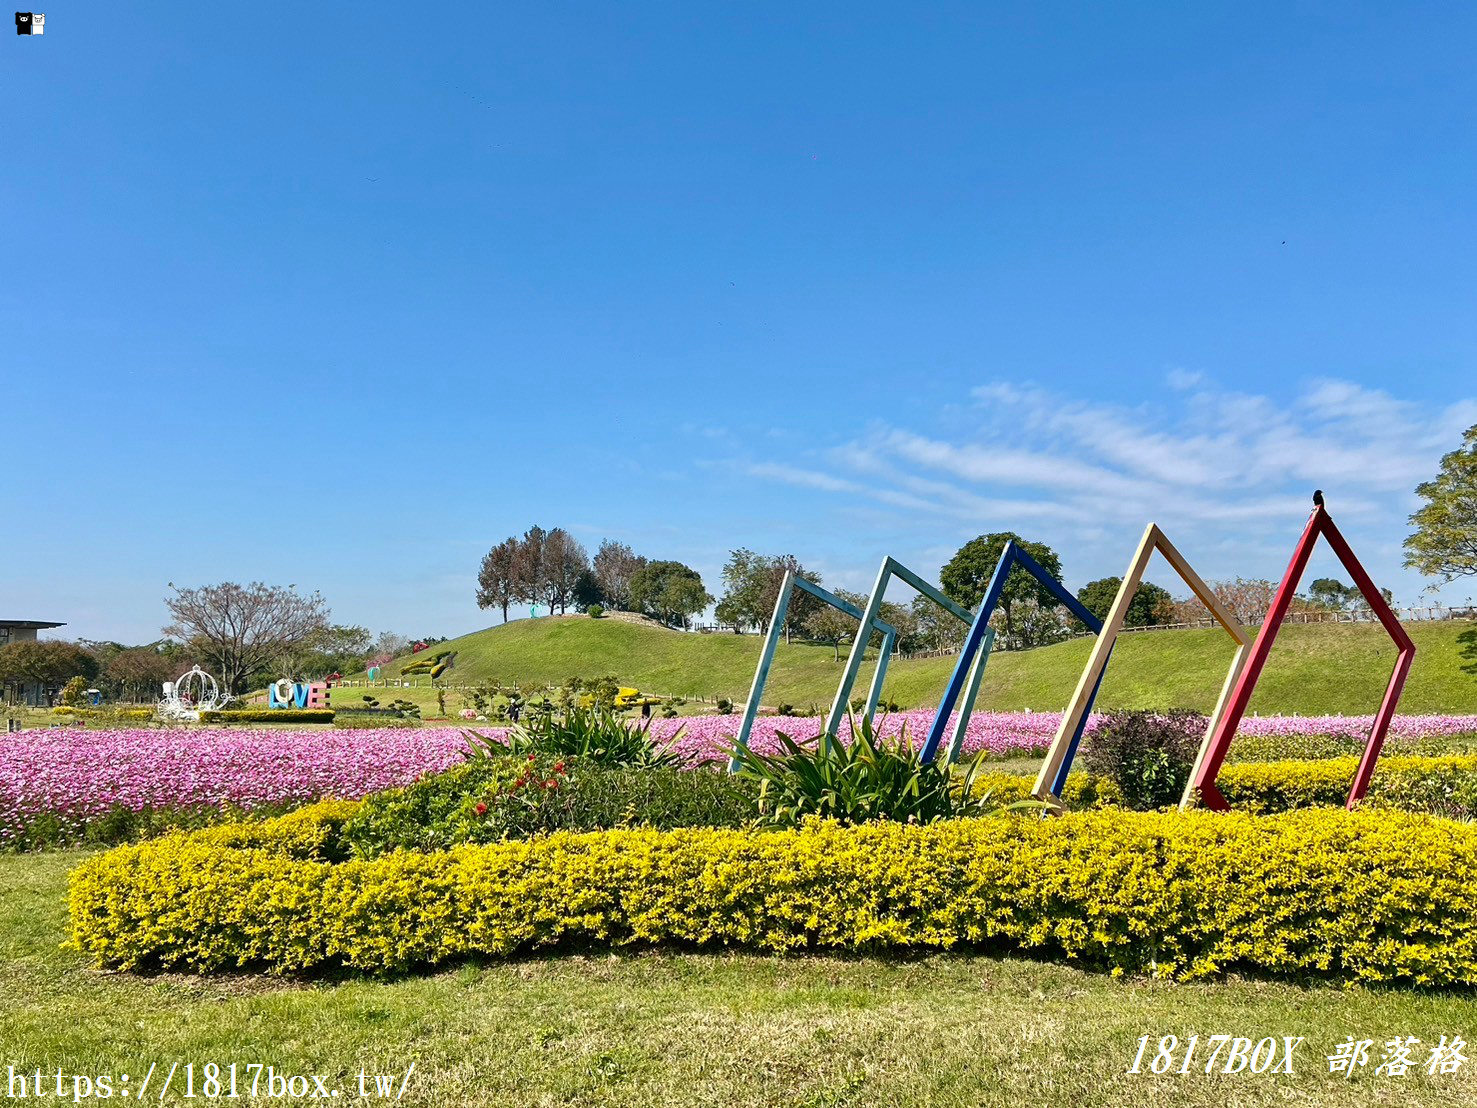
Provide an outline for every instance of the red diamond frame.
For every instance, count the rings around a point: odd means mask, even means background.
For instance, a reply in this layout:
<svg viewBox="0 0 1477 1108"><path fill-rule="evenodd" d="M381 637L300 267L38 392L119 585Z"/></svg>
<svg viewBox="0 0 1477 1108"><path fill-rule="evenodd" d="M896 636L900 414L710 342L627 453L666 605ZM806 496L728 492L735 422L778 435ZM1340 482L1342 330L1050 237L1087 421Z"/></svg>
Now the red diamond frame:
<svg viewBox="0 0 1477 1108"><path fill-rule="evenodd" d="M1366 793L1416 651L1414 643L1330 517L1324 505L1315 506L1254 643L1254 647L1204 756L1191 777L1182 807L1189 803L1198 789L1201 801L1211 809L1226 810L1230 806L1214 783L1246 708L1320 535L1324 537L1399 650L1395 666L1373 724L1345 806L1351 810Z"/></svg>

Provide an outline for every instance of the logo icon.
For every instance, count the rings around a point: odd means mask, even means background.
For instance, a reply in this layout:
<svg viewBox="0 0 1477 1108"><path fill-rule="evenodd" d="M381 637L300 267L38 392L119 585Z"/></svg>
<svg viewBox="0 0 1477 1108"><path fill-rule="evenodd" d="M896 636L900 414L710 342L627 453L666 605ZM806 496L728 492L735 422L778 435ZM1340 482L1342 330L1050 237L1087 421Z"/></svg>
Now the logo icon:
<svg viewBox="0 0 1477 1108"><path fill-rule="evenodd" d="M16 31L18 35L42 35L44 31L45 13L15 12Z"/></svg>

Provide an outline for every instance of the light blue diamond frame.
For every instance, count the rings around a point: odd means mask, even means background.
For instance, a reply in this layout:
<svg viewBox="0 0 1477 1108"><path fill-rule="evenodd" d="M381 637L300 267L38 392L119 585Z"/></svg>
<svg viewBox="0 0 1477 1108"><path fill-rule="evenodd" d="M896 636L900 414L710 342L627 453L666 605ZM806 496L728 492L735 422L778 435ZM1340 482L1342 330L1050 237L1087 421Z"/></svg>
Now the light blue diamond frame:
<svg viewBox="0 0 1477 1108"><path fill-rule="evenodd" d="M852 689L856 681L870 634L866 629L878 619L888 584L894 576L936 603L969 627L975 622L973 613L946 596L938 587L931 584L889 555L882 562L842 677L822 735L838 735L841 720L847 713ZM969 677L969 687L972 691L965 707L961 708L951 743L951 750L961 743L973 704L973 694L978 691L989 652L988 647L976 653ZM880 665L865 718L871 720L880 688ZM993 644L993 631L988 642Z"/></svg>
<svg viewBox="0 0 1477 1108"><path fill-rule="evenodd" d="M869 716L874 712L880 695L889 659L896 642L897 630L873 614L870 619L864 619L862 609L787 569L783 578L735 743L738 748L747 749L750 736L794 590L798 588L827 604L861 621L861 627L869 629L862 641L869 641L873 631L883 634L881 652L869 693L867 712ZM739 760L735 755L729 761L729 772L738 772Z"/></svg>

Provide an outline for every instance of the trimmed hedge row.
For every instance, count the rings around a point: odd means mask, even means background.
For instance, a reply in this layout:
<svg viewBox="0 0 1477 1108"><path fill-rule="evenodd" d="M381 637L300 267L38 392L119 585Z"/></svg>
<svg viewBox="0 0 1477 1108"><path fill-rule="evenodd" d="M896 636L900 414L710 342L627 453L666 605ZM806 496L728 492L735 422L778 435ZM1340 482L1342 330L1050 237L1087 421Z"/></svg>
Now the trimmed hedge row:
<svg viewBox="0 0 1477 1108"><path fill-rule="evenodd" d="M303 709L291 708L271 709L260 709L203 710L199 714L201 722L272 722L295 723L332 723L335 717L335 711L331 709Z"/></svg>
<svg viewBox="0 0 1477 1108"><path fill-rule="evenodd" d="M342 966L380 973L470 956L502 956L563 944L615 945L657 943L742 946L769 951L972 947L1039 954L1123 972L1194 978L1236 969L1297 978L1316 976L1448 986L1477 984L1477 826L1391 812L1303 811L1274 816L1093 811L1049 819L1010 817L949 821L927 826L810 824L796 831L635 830L571 833L428 853L397 851L370 861L336 861L338 830L355 805L330 801L273 821L207 830L113 850L83 863L70 878L71 943L102 965L216 971L260 967L286 974Z"/></svg>
<svg viewBox="0 0 1477 1108"><path fill-rule="evenodd" d="M1312 807L1344 806L1358 763L1356 756L1321 760L1229 763L1223 767L1216 782L1232 808L1262 814ZM1397 808L1459 818L1477 817L1477 755L1448 755L1444 756L1392 756L1380 758L1366 800L1366 806ZM1115 782L1077 770L1069 775L1061 796L1066 807L1075 809L1122 802ZM998 800L1009 801L1029 797L1035 778L1021 775L985 772L976 777L976 789L990 791Z"/></svg>

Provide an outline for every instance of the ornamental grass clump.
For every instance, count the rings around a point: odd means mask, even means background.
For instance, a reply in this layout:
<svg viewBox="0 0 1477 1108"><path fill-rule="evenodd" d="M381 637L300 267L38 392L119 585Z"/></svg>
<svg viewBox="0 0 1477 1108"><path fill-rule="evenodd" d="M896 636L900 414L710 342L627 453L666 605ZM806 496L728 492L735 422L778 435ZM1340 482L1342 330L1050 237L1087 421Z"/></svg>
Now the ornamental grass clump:
<svg viewBox="0 0 1477 1108"><path fill-rule="evenodd" d="M854 825L880 819L917 825L1000 810L989 791L975 788L983 758L979 754L957 773L939 761L924 762L903 729L890 739L879 736L870 718L865 717L851 724L851 742L845 745L832 735L822 734L814 742L802 745L783 732L775 732L780 751L772 755L736 745L729 749L740 777L758 782L759 823L776 827L793 827L814 816ZM1034 803L1021 801L1007 807L1041 807Z"/></svg>
<svg viewBox="0 0 1477 1108"><path fill-rule="evenodd" d="M667 745L659 745L650 735L652 719L637 725L609 709L597 705L589 707L574 706L532 714L528 721L510 729L504 742L473 730L465 733L469 748L468 757L495 757L507 754L579 758L598 765L653 768L666 767L675 768L684 764L684 759ZM675 742L680 735L680 727L668 742Z"/></svg>

